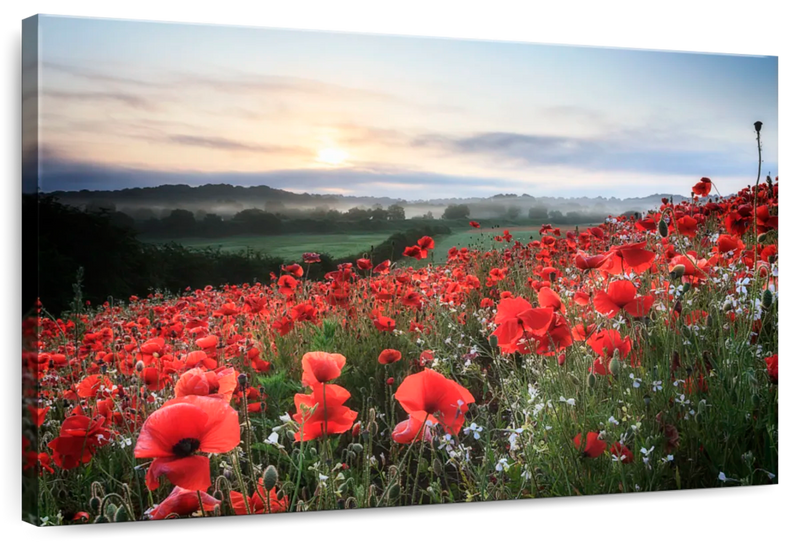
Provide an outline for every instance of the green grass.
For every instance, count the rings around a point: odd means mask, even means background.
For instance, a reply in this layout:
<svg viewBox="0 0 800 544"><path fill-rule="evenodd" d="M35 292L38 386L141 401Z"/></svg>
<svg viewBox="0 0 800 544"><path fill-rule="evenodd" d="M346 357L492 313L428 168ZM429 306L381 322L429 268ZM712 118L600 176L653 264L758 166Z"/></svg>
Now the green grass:
<svg viewBox="0 0 800 544"><path fill-rule="evenodd" d="M272 256L288 260L300 260L304 252L326 253L335 258L345 257L362 252L369 251L370 246L377 245L385 240L390 233L380 232L378 233L350 234L306 234L267 236L253 235L242 235L223 238L179 238L170 240L189 248L220 247L223 251L236 252L248 249L264 252ZM151 243L163 243L167 240L150 238L142 240Z"/></svg>

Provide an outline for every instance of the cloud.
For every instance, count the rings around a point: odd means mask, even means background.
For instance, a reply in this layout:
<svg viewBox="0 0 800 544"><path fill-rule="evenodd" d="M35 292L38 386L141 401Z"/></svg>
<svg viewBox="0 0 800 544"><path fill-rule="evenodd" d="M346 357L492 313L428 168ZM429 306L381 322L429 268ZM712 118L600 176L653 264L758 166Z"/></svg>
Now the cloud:
<svg viewBox="0 0 800 544"><path fill-rule="evenodd" d="M514 133L510 132L487 132L464 136L457 136L442 134L428 134L416 137L409 143L414 147L439 149L455 155L483 157L489 160L504 162L496 166L529 167L569 167L584 171L623 172L637 172L660 175L669 174L703 175L707 172L714 172L718 175L736 175L750 170L753 162L749 156L730 146L701 146L696 149L670 147L662 134L658 140L648 141L647 131L627 131L616 135L611 133L608 137L585 138Z"/></svg>
<svg viewBox="0 0 800 544"><path fill-rule="evenodd" d="M286 151L288 148L280 146L260 145L219 137L199 136L180 134L170 134L164 136L162 140L180 145L209 148L218 150L237 151L265 153L273 153Z"/></svg>
<svg viewBox="0 0 800 544"><path fill-rule="evenodd" d="M66 91L60 90L46 89L42 91L42 96L68 101L91 102L98 102L100 101L121 103L135 109L152 110L158 109L158 104L153 100L144 96L132 93L116 91Z"/></svg>

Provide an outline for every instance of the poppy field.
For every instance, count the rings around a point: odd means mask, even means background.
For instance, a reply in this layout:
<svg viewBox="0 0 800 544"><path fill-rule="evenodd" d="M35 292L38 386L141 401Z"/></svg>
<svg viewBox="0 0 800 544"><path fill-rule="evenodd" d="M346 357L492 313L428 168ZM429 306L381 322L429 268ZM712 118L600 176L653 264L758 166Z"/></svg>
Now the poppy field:
<svg viewBox="0 0 800 544"><path fill-rule="evenodd" d="M567 230L542 224L538 241L497 231L486 246L440 247L428 235L404 250L408 262L373 262L368 254L314 281L305 279L320 257L311 252L264 284L193 286L177 296L157 293L53 316L44 307L23 322L23 476L27 522L49 525L243 515L770 484L778 483L778 182L770 178L724 198L707 177L694 184L690 201L664 203L645 215L612 217L597 226ZM448 254L445 264L424 263L434 249Z"/></svg>

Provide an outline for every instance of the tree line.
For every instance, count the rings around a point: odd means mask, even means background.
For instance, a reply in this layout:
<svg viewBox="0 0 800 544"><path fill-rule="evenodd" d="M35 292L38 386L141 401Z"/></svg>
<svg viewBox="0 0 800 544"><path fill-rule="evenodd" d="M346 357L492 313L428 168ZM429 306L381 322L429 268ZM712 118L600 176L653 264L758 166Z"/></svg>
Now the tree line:
<svg viewBox="0 0 800 544"><path fill-rule="evenodd" d="M143 297L156 291L178 293L190 288L269 281L271 273L280 274L285 261L258 251L225 252L217 248L187 248L178 243L153 244L142 242L134 228L119 224L112 211L85 211L61 203L51 196L39 195L23 195L23 313L29 312L39 299L46 310L55 315L71 310L76 311L88 301L95 305L111 300L126 301L133 295ZM364 251L375 263L388 259L395 261L401 259L403 250L425 235L447 234L451 231L446 225L434 224L410 229L392 234L381 244ZM309 268L309 279L319 279L342 263L353 262L364 255L360 254L334 259L320 248L320 263Z"/></svg>

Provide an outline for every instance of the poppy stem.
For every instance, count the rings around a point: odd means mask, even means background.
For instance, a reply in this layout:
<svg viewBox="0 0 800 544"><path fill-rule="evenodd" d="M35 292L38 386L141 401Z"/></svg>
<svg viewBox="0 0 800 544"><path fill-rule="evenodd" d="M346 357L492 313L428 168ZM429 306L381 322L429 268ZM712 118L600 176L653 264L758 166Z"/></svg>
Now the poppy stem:
<svg viewBox="0 0 800 544"><path fill-rule="evenodd" d="M202 498L200 491L198 491L200 490L196 491L198 502L198 506L202 514L202 517L207 517L205 510L203 505Z"/></svg>

